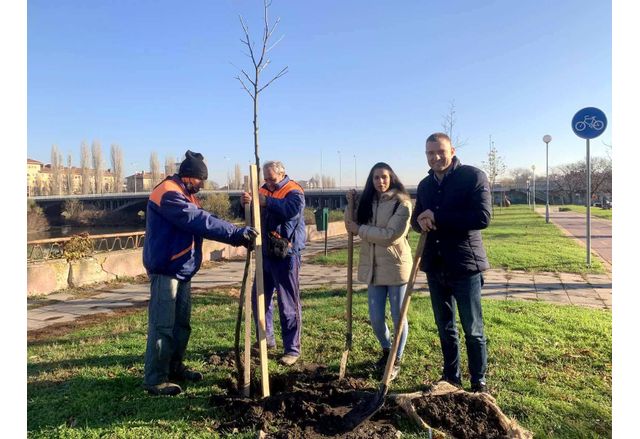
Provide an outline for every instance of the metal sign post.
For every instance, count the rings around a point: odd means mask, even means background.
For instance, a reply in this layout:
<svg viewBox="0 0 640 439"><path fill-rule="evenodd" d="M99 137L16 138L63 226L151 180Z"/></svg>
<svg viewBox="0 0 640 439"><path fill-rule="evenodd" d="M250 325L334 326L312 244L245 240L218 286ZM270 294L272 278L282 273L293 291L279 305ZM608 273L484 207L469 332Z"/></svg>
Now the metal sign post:
<svg viewBox="0 0 640 439"><path fill-rule="evenodd" d="M586 140L586 172L587 176L586 183L586 226L587 248L587 255L586 259L588 267L591 267L591 206L591 171L590 148L590 140L602 134L606 128L607 124L607 119L605 114L600 109L593 107L587 107L578 111L574 116L572 120L572 129L577 136Z"/></svg>
<svg viewBox="0 0 640 439"><path fill-rule="evenodd" d="M549 217L549 171L548 160L549 154L548 156L549 151L548 147L549 143L552 139L551 135L546 135L542 138L546 145L546 208L545 215L546 223L548 224L550 220Z"/></svg>

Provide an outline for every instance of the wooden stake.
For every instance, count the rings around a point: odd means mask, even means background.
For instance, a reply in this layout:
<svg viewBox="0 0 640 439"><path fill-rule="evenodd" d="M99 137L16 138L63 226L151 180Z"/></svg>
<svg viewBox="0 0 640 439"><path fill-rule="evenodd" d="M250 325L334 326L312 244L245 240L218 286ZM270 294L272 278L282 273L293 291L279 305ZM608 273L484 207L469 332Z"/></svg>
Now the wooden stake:
<svg viewBox="0 0 640 439"><path fill-rule="evenodd" d="M264 288L262 245L262 234L256 236L255 243L256 271L255 276L257 299L258 326L257 328L259 344L262 385L262 393L264 398L270 396L268 365L266 335ZM251 185L253 226L256 230L261 231L261 224L259 198L259 188L257 165L250 165L250 177Z"/></svg>
<svg viewBox="0 0 640 439"><path fill-rule="evenodd" d="M244 357L244 375L242 392L245 397L250 397L250 393L251 375L250 371L251 365L251 332L252 322L251 324L252 313L251 290L248 286L252 284L248 280L245 285L244 297L245 319ZM251 204L245 204L245 218L247 226L252 225ZM249 277L253 272L253 256L247 256L251 258L249 262ZM246 250L250 255L250 250Z"/></svg>

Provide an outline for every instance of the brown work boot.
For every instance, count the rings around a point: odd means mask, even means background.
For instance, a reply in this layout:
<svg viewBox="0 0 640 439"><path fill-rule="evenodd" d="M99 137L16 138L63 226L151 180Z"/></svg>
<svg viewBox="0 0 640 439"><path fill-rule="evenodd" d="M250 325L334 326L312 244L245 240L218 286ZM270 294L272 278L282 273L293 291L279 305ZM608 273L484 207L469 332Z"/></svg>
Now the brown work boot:
<svg viewBox="0 0 640 439"><path fill-rule="evenodd" d="M279 359L279 363L282 365L287 366L292 366L298 361L299 357L299 356L291 354L285 354Z"/></svg>
<svg viewBox="0 0 640 439"><path fill-rule="evenodd" d="M153 395L164 396L174 396L182 393L182 389L179 385L169 382L165 382L155 385L144 385L145 390L149 393Z"/></svg>

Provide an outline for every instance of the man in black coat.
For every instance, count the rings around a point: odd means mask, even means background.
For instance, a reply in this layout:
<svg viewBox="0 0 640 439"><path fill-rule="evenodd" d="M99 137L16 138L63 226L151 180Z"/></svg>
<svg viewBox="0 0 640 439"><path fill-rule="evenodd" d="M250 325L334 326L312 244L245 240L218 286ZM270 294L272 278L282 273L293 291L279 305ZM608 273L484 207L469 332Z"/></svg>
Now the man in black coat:
<svg viewBox="0 0 640 439"><path fill-rule="evenodd" d="M461 387L459 360L458 334L456 327L456 304L465 335L472 392L486 392L487 353L481 306L481 288L484 282L482 274L489 266L480 231L489 225L491 210L491 198L488 180L483 171L472 166L461 164L449 137L443 133L434 133L426 139L426 153L430 171L418 186L416 205L410 222L416 231L429 231L420 269L426 273L435 320L437 325L444 359L442 379Z"/></svg>

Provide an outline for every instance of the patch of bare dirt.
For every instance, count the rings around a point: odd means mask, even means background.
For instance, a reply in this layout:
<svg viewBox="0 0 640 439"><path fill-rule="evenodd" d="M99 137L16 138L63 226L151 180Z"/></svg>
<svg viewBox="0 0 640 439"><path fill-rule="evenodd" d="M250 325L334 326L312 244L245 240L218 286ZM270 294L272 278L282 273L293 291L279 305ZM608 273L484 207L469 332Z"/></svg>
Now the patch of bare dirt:
<svg viewBox="0 0 640 439"><path fill-rule="evenodd" d="M63 336L81 328L97 324L118 316L124 316L140 312L147 307L147 303L132 303L131 306L124 308L114 308L111 313L103 313L80 316L72 322L53 324L38 330L27 331L27 342L31 343L43 341Z"/></svg>
<svg viewBox="0 0 640 439"><path fill-rule="evenodd" d="M352 408L373 395L378 389L370 387L364 379L350 377L340 380L324 366L315 364L296 365L294 370L282 375L274 375L270 377L271 396L263 399L244 398L238 391L239 385L234 377L228 381L226 394L211 396L210 403L220 421L218 431L228 433L261 430L265 438L323 438L332 437L358 439L363 438L396 438L401 435L400 426L402 419L410 421L402 423L405 427L413 422L413 431L431 430L433 437L468 438L530 438L530 434L504 415L489 395L469 393L451 386L443 387L440 383L428 391L409 394L387 395L384 406L369 419L363 422L351 431L347 431L343 418ZM236 365L234 351L214 353L210 356L209 362L218 366L235 369ZM260 382L253 377L251 384L251 395L260 395Z"/></svg>

